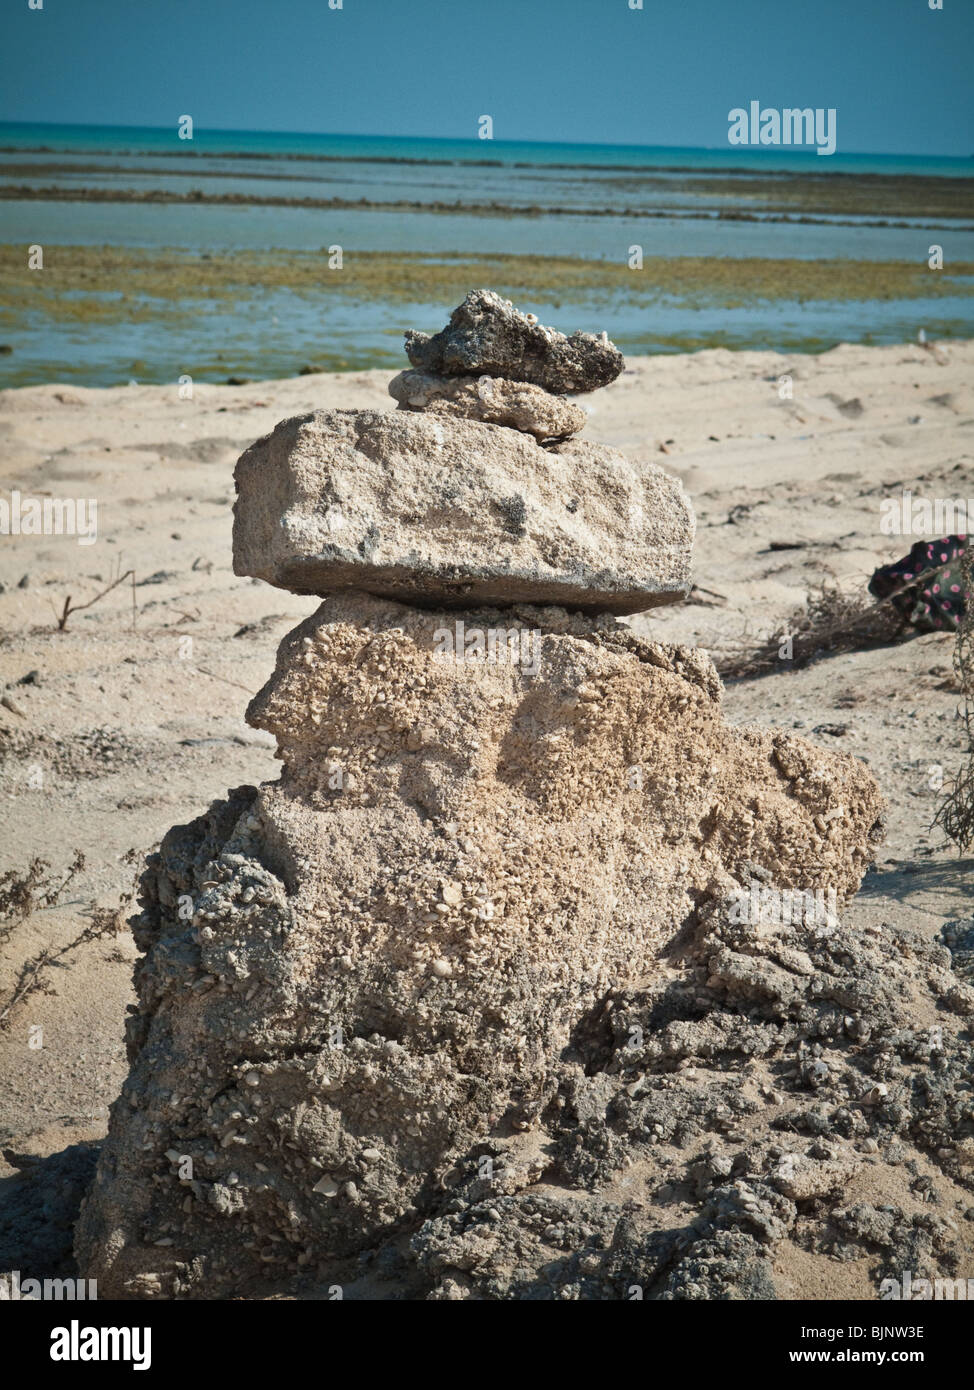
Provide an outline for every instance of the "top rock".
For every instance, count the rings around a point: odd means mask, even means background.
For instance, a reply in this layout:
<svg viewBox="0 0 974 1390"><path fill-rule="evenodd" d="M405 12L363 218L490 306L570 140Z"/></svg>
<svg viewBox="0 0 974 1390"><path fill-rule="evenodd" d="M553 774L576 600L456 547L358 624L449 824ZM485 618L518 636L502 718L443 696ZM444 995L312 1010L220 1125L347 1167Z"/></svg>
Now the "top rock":
<svg viewBox="0 0 974 1390"><path fill-rule="evenodd" d="M430 373L451 376L483 374L534 384L554 393L591 391L613 382L623 370L624 357L605 334L574 333L570 337L537 323L533 316L523 314L491 290L479 290L470 292L451 316L448 326L433 336L410 330L405 335L405 349L412 365Z"/></svg>

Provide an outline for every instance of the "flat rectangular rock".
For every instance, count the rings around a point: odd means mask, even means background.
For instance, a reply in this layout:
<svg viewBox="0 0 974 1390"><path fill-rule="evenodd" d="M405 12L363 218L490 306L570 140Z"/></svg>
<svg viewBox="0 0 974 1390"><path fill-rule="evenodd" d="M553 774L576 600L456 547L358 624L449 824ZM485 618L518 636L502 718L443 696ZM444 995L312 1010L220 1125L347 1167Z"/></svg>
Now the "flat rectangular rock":
<svg viewBox="0 0 974 1390"><path fill-rule="evenodd" d="M237 463L233 537L234 573L258 577L292 592L322 595L351 588L419 605L469 606L473 603L555 603L569 608L625 614L684 599L689 589L694 516L681 484L653 464L633 462L614 449L575 439L545 450L523 433L499 426L420 413L325 410L286 420L245 452Z"/></svg>

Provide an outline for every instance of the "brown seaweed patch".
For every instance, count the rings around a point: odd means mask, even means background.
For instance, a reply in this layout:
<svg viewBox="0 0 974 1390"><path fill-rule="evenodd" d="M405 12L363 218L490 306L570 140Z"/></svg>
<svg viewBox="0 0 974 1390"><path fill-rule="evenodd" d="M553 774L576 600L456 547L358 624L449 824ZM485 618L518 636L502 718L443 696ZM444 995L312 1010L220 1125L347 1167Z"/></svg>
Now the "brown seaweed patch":
<svg viewBox="0 0 974 1390"><path fill-rule="evenodd" d="M307 297L402 303L445 301L462 297L473 283L491 283L510 298L601 302L624 294L627 302L650 305L661 300L701 307L735 308L760 301L851 302L969 297L974 294L974 263L956 263L933 275L924 262L692 257L650 257L639 272L606 260L522 255L431 254L420 252L362 252L346 258L342 272L329 271L327 251L222 251L203 253L174 249L77 246L47 246L43 275L29 270L22 245L0 245L0 322L11 325L25 312L40 313L61 324L192 319L207 302L227 302L284 289Z"/></svg>

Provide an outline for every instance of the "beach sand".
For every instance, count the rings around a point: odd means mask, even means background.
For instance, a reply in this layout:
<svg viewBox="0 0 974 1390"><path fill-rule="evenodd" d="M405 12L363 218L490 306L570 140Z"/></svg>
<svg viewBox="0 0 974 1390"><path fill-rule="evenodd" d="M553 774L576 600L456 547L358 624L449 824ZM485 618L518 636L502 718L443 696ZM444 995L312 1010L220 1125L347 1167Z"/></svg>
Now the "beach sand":
<svg viewBox="0 0 974 1390"><path fill-rule="evenodd" d="M98 498L98 543L82 546L71 536L18 536L0 539L0 681L16 710L0 705L0 870L23 870L38 854L62 872L79 849L87 861L60 905L36 913L0 945L0 1008L35 953L75 938L93 906L116 910L146 855L171 825L192 819L230 787L277 777L271 740L243 723L244 706L271 673L278 640L318 604L233 574L231 564L232 469L239 452L284 417L321 407L392 408L385 372L361 372L222 386L197 385L189 401L173 386L95 389L53 385L0 392L0 494ZM875 566L906 553L914 538L881 534L880 502L909 488L917 497L974 498L974 340L936 348L841 346L818 357L724 350L629 360L623 377L593 398L586 436L680 475L699 517L694 569L699 599L632 620L660 640L721 649L783 631L788 617L824 578L861 593ZM933 937L947 920L969 913L970 864L929 827L938 803L936 768L947 777L960 763L965 742L950 636L937 634L870 651L843 654L727 687L725 702L730 721L779 725L867 760L889 802L888 840L846 916L854 924L905 923ZM100 1137L127 1070L122 1037L136 948L121 918L117 934L84 945L47 974L51 990L32 994L14 1009L0 1041L0 1143L18 1153L47 1155L76 1140ZM784 1276L795 1297L875 1296L862 1269L798 1254ZM56 630L65 599L84 604L129 568L136 574ZM900 1204L912 1202L906 1175L891 1168L884 1179ZM793 399L780 399L779 377L792 377ZM946 1212L962 1198L945 1190ZM28 1045L39 1025L44 1047ZM0 1185L14 1170L0 1161Z"/></svg>

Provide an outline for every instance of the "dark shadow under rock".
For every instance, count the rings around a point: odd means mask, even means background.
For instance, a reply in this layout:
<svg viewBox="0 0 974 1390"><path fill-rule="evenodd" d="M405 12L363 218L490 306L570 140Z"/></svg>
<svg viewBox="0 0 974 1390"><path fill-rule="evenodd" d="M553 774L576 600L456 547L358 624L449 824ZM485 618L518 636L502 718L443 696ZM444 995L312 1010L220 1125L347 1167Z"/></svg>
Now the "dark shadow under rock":
<svg viewBox="0 0 974 1390"><path fill-rule="evenodd" d="M72 1247L74 1227L82 1199L93 1179L100 1143L80 1142L44 1158L4 1149L3 1156L18 1172L0 1181L0 1272L19 1271L21 1278L70 1278L78 1275Z"/></svg>

